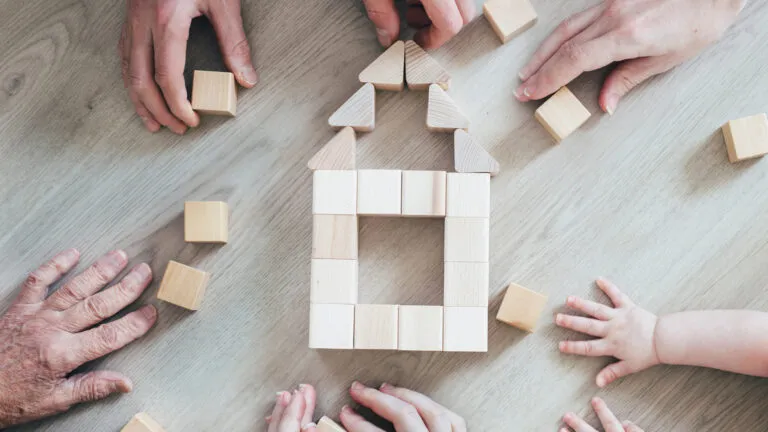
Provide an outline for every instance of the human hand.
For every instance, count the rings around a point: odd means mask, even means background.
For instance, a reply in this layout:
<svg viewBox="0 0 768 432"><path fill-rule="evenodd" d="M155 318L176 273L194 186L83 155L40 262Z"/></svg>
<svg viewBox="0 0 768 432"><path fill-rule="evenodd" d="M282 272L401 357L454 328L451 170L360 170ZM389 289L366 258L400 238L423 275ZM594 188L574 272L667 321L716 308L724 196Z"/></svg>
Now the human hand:
<svg viewBox="0 0 768 432"><path fill-rule="evenodd" d="M427 49L432 49L440 47L458 33L467 24L474 18L475 12L474 0L408 0L408 7L406 15L406 21L410 27L418 29L414 39L418 44ZM388 47L399 38L400 24L400 18L393 0L363 0L369 17L376 28L378 39L382 46Z"/></svg>
<svg viewBox="0 0 768 432"><path fill-rule="evenodd" d="M298 390L294 390L293 392L283 391L278 392L275 406L271 415L266 418L268 425L268 432L316 432L316 425L312 422L316 403L316 394L315 390L311 385L301 384Z"/></svg>
<svg viewBox="0 0 768 432"><path fill-rule="evenodd" d="M111 317L138 298L150 282L152 275L149 265L140 264L132 269L119 283L99 292L105 286L113 280L127 265L127 255L121 251L114 251L97 260L92 266L70 280L46 299L48 288L76 265L79 259L78 251L71 249L59 254L30 274L23 285L20 293L10 308L0 320L0 428L29 421L65 411L75 404L102 399L116 392L124 393L132 391L132 382L120 373L109 371L94 371L67 377L71 372L83 364L119 349L145 334L156 321L157 311L153 306L145 306L114 321L99 325L104 320Z"/></svg>
<svg viewBox="0 0 768 432"><path fill-rule="evenodd" d="M163 125L180 135L188 128L197 126L200 120L188 100L183 74L185 65L187 42L192 19L205 14L215 29L225 64L242 87L251 88L257 83L258 77L251 60L249 45L242 25L240 0L128 0L127 14L118 48L122 61L123 80L136 111L148 130L155 133Z"/></svg>
<svg viewBox="0 0 768 432"><path fill-rule="evenodd" d="M520 102L541 99L554 92L584 72L594 70L616 62L621 62L607 77L599 98L601 108L610 115L614 112L620 99L633 88L650 77L662 73L695 56L707 46L717 40L733 22L744 5L745 0L606 0L601 4L572 16L561 23L543 43L519 74L523 82L515 93Z"/></svg>
<svg viewBox="0 0 768 432"><path fill-rule="evenodd" d="M569 296L566 304L570 307L578 310L596 319L557 313L556 325L600 338L586 341L562 341L559 345L560 352L588 356L612 356L621 360L607 366L597 374L596 384L602 388L619 378L648 368L660 363L655 344L655 331L658 319L655 315L637 306L613 284L600 278L596 283L612 302L614 307L610 307L574 296Z"/></svg>
<svg viewBox="0 0 768 432"><path fill-rule="evenodd" d="M605 432L644 432L642 429L630 421L620 422L614 414L609 409L602 399L596 397L591 400L592 406L598 417ZM562 420L576 432L598 432L595 429L574 413L566 413ZM570 428L562 427L559 432L570 432Z"/></svg>

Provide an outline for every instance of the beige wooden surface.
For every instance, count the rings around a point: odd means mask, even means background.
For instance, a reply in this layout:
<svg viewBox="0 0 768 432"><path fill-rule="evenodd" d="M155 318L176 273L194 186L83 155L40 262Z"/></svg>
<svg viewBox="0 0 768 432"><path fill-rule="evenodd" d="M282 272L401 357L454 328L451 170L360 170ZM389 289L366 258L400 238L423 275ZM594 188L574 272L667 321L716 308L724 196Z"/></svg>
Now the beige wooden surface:
<svg viewBox="0 0 768 432"><path fill-rule="evenodd" d="M537 104L520 104L512 98L519 68L558 21L592 3L585 0L537 0L540 23L504 47L482 17L434 55L454 76L450 93L472 121L471 131L503 167L492 183L491 241L491 317L495 315L502 290L511 280L551 296L538 332L530 335L490 319L488 354L309 351L307 347L311 229L311 175L304 164L333 134L326 118L360 86L356 75L381 52L372 27L355 0L315 0L251 1L244 5L246 27L262 82L253 90L239 92L238 118L207 118L185 136L145 133L124 92L115 48L124 14L123 2L89 0L3 1L0 16L0 268L2 307L8 304L26 273L59 249L80 247L85 265L116 246L127 249L134 263L146 259L159 274L171 258L213 273L202 309L194 314L161 302L159 324L142 340L87 367L119 369L136 381L134 393L74 409L67 414L21 428L25 431L116 431L138 411L145 410L170 431L260 431L277 391L308 381L320 389L318 414L337 415L353 378L375 385L385 380L424 392L465 416L474 431L552 431L568 409L586 414L590 397L601 394L618 415L657 431L755 431L768 428L768 382L760 379L685 367L657 367L599 391L594 384L595 373L609 360L559 355L556 341L577 335L555 328L551 318L568 293L602 299L591 282L600 275L612 278L638 302L656 313L698 308L768 308L768 159L730 165L718 127L725 121L768 110L767 2L753 0L723 40L696 59L632 92L613 117L597 114L597 94L604 72L587 73L569 86L595 115L577 132L557 147L532 116ZM443 222L434 220L365 219L361 222L360 303L441 304ZM426 92L378 94L376 130L359 141L360 168L451 169L451 134L431 134L425 129ZM184 244L182 212L184 200L226 200L231 208L230 243L222 247ZM210 28L194 23L188 68L214 68L220 63ZM160 274L139 302L154 302Z"/></svg>

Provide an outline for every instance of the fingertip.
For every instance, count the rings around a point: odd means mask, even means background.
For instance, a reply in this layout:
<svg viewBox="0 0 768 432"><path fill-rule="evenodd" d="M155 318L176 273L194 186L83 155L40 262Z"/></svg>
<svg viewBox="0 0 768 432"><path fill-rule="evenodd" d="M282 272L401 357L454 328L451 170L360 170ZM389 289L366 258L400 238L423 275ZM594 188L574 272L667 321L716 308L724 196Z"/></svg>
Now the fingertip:
<svg viewBox="0 0 768 432"><path fill-rule="evenodd" d="M560 341L558 345L560 351L562 352L566 352L567 342L563 341Z"/></svg>
<svg viewBox="0 0 768 432"><path fill-rule="evenodd" d="M239 84L243 87L247 88L251 88L255 86L259 81L259 77L256 71L252 66L248 66L236 74L237 80Z"/></svg>
<svg viewBox="0 0 768 432"><path fill-rule="evenodd" d="M66 250L61 254L69 261L75 261L79 260L80 256L80 252L75 248L71 248Z"/></svg>
<svg viewBox="0 0 768 432"><path fill-rule="evenodd" d="M600 388L604 388L606 384L605 379L602 375L603 374L598 374L596 378L596 385ZM595 399L593 399L593 403L595 403Z"/></svg>
<svg viewBox="0 0 768 432"><path fill-rule="evenodd" d="M597 406L601 404L602 400L598 397L594 397L591 399L591 403L593 406Z"/></svg>
<svg viewBox="0 0 768 432"><path fill-rule="evenodd" d="M121 393L129 393L133 391L133 385L132 381L128 378L127 377L123 377L123 379L118 382L117 386L117 390Z"/></svg>
<svg viewBox="0 0 768 432"><path fill-rule="evenodd" d="M141 315L152 325L156 322L158 314L156 309L154 305L144 305L140 310Z"/></svg>

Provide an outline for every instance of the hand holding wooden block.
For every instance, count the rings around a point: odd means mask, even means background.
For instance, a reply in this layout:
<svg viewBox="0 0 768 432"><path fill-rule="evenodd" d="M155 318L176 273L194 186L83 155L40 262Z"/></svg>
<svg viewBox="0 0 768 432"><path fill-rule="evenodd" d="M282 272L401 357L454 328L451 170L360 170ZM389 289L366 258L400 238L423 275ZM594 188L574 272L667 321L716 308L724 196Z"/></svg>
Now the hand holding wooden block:
<svg viewBox="0 0 768 432"><path fill-rule="evenodd" d="M193 109L203 114L230 116L235 116L237 100L234 75L229 72L199 71L194 71L191 105Z"/></svg>
<svg viewBox="0 0 768 432"><path fill-rule="evenodd" d="M591 115L590 113L567 87L562 87L545 102L535 111L535 117L553 137L558 142L563 140L587 121Z"/></svg>
<svg viewBox="0 0 768 432"><path fill-rule="evenodd" d="M357 304L355 307L355 320L354 349L360 349L396 350L398 347L398 305L364 304Z"/></svg>
<svg viewBox="0 0 768 432"><path fill-rule="evenodd" d="M376 89L380 90L397 91L402 91L404 87L405 45L403 41L396 41L382 54L358 75L361 83L372 83Z"/></svg>
<svg viewBox="0 0 768 432"><path fill-rule="evenodd" d="M765 113L730 121L723 125L722 129L726 144L729 159L732 163L744 160L760 157L768 153L768 118Z"/></svg>
<svg viewBox="0 0 768 432"><path fill-rule="evenodd" d="M519 34L532 27L537 22L537 15L529 0L489 0L484 5L483 9L485 15L495 32L504 44Z"/></svg>
<svg viewBox="0 0 768 432"><path fill-rule="evenodd" d="M226 202L194 202L190 201L185 203L184 220L185 241L192 243L228 243L229 208Z"/></svg>
<svg viewBox="0 0 768 432"><path fill-rule="evenodd" d="M170 260L158 291L157 298L184 308L191 310L198 310L201 304L210 277L209 273L178 263Z"/></svg>
<svg viewBox="0 0 768 432"><path fill-rule="evenodd" d="M507 290L497 315L496 319L529 332L533 332L540 315L546 304L547 300L547 296L535 292L515 284L510 284Z"/></svg>
<svg viewBox="0 0 768 432"><path fill-rule="evenodd" d="M165 430L154 420L146 413L140 412L133 417L121 430L121 432L165 432Z"/></svg>

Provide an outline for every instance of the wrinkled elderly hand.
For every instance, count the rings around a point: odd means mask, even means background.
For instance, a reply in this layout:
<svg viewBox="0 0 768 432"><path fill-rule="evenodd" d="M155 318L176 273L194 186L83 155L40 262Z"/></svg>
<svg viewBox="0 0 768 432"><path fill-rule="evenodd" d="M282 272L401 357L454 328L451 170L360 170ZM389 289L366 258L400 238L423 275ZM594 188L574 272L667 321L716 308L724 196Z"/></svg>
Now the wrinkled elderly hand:
<svg viewBox="0 0 768 432"><path fill-rule="evenodd" d="M596 397L591 400L592 406L598 417L605 432L644 432L642 429L630 421L620 422L616 416L612 413L602 399ZM563 420L574 432L596 432L598 431L580 417L574 413L568 413L564 415ZM566 427L562 427L559 432L572 432Z"/></svg>

